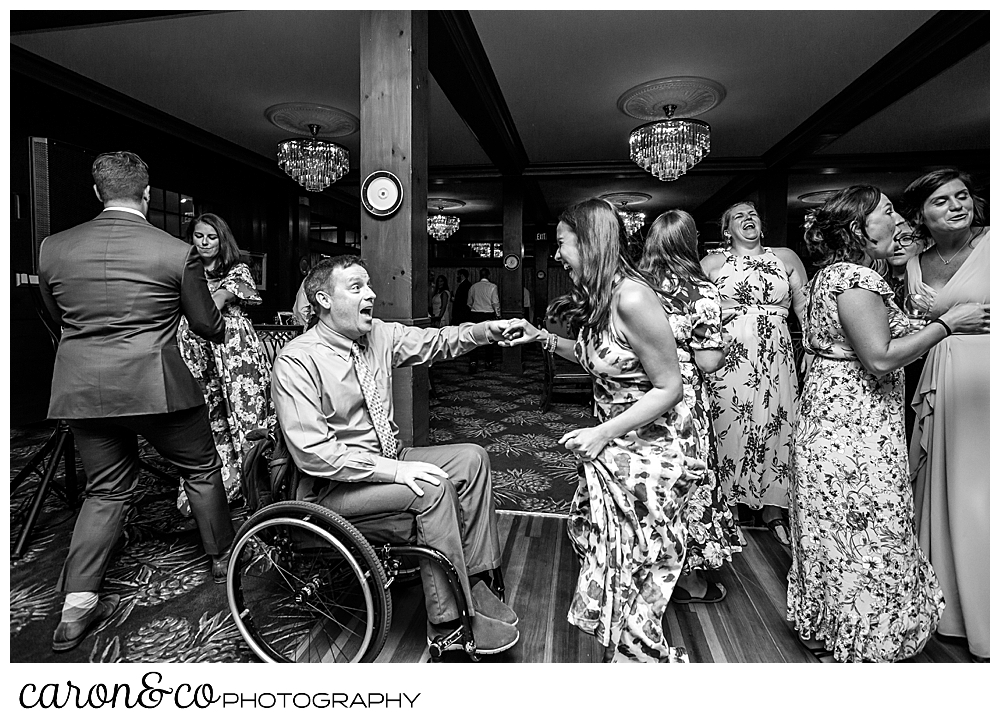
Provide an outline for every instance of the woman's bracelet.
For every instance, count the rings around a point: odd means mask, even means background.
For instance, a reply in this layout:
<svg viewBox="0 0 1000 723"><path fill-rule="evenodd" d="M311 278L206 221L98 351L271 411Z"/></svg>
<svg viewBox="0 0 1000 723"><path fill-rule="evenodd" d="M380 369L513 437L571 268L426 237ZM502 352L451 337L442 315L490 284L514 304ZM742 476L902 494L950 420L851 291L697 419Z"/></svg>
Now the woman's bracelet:
<svg viewBox="0 0 1000 723"><path fill-rule="evenodd" d="M543 342L543 347L546 351L550 353L554 353L558 345L558 336L550 332L547 332L547 336Z"/></svg>
<svg viewBox="0 0 1000 723"><path fill-rule="evenodd" d="M946 333L946 338L953 334L952 330L941 318L937 318L928 323L936 323L941 325L945 329Z"/></svg>

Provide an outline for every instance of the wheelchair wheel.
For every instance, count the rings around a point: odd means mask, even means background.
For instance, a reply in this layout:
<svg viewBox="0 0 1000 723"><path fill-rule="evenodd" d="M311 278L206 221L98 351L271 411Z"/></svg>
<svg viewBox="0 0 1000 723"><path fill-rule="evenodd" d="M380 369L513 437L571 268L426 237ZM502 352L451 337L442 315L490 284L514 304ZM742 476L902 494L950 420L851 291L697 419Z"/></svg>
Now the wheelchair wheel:
<svg viewBox="0 0 1000 723"><path fill-rule="evenodd" d="M236 625L255 654L266 662L372 662L382 649L391 623L391 599L387 594L386 574L370 545L346 519L320 506L303 502L277 502L257 512L241 527L234 542L227 582L229 606Z"/></svg>

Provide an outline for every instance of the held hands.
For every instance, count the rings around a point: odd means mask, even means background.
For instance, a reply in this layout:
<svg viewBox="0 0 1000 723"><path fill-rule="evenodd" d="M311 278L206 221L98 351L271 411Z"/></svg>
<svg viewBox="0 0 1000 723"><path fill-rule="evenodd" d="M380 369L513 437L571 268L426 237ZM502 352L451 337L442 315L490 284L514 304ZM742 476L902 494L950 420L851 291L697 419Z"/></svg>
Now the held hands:
<svg viewBox="0 0 1000 723"><path fill-rule="evenodd" d="M433 464L417 461L398 461L395 483L407 485L418 497L422 497L424 492L417 482L422 482L436 486L440 486L441 480L450 478L445 471Z"/></svg>
<svg viewBox="0 0 1000 723"><path fill-rule="evenodd" d="M560 438L559 443L564 445L567 450L586 460L594 460L612 439L599 426L595 427L581 428L568 432Z"/></svg>
<svg viewBox="0 0 1000 723"><path fill-rule="evenodd" d="M500 339L499 343L503 344L502 339L506 337L506 331L512 322L511 320L501 319L487 321L488 334L491 340L496 339Z"/></svg>
<svg viewBox="0 0 1000 723"><path fill-rule="evenodd" d="M954 306L941 315L940 319L950 327L953 334L990 334L990 304L962 303Z"/></svg>
<svg viewBox="0 0 1000 723"><path fill-rule="evenodd" d="M524 318L510 320L503 334L503 339L498 342L500 346L507 347L522 345L533 342L542 340L547 332L542 332Z"/></svg>

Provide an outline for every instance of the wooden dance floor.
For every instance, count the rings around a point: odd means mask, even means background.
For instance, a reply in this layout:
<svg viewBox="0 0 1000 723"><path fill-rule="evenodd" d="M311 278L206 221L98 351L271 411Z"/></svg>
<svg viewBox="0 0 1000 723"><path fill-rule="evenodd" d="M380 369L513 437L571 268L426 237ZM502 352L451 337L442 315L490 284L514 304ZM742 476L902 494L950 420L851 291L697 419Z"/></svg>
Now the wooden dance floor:
<svg viewBox="0 0 1000 723"><path fill-rule="evenodd" d="M785 578L791 555L764 530L743 528L748 544L731 565L724 566L713 578L726 586L729 595L720 603L708 605L669 605L665 620L671 644L685 646L692 662L816 663L820 661L800 644L790 624L785 621ZM521 638L515 648L483 660L500 663L598 662L603 658L600 646L565 620L579 566L566 534L564 518L501 514L499 525L508 603L519 613ZM420 584L415 583L393 589L394 618L387 643L376 662L423 662L429 660L426 641L426 621ZM964 641L935 637L913 662L971 662ZM443 662L469 662L462 652L448 652Z"/></svg>

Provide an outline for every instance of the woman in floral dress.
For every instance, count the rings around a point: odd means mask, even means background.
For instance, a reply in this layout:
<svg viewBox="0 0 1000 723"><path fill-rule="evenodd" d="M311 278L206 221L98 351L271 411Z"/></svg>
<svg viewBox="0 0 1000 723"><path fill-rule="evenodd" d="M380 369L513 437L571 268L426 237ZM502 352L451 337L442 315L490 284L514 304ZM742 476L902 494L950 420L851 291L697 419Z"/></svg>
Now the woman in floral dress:
<svg viewBox="0 0 1000 723"><path fill-rule="evenodd" d="M593 377L598 426L569 431L559 441L580 458L580 482L571 507L568 535L581 560L581 569L568 615L568 621L604 644L606 662L687 662L685 650L669 646L660 621L682 568L686 542L683 507L688 492L704 473L694 417L683 400L683 388L673 337L656 286L623 255L624 231L613 206L605 201L591 198L564 211L557 226L557 258L569 272L574 287L565 308L568 327L577 334L576 342L539 330L523 319L513 321L507 331L508 345L539 341L561 357L577 359Z"/></svg>
<svg viewBox="0 0 1000 723"><path fill-rule="evenodd" d="M786 322L790 305L801 320L805 303L806 272L800 259L790 248L764 248L762 223L752 202L739 202L728 209L721 218L722 235L729 247L704 257L701 268L721 292L725 330L734 338L722 370L708 380L712 401L711 409L719 450L718 475L730 505L742 504L762 512L763 520L780 543L789 544L786 516L791 432L797 395L797 383L791 339Z"/></svg>
<svg viewBox="0 0 1000 723"><path fill-rule="evenodd" d="M240 261L241 253L226 222L215 214L204 214L189 223L186 240L194 245L204 264L210 290L223 316L226 328L226 340L221 344L211 343L191 333L184 318L177 334L182 356L204 392L209 409L210 422L216 447L222 462L223 482L230 500L240 493L244 441L249 430L268 426L275 417L270 397L270 372L263 348L249 320L242 311L242 305L254 305L262 303L248 266ZM191 513L186 493L181 488L177 506L185 516Z"/></svg>
<svg viewBox="0 0 1000 723"><path fill-rule="evenodd" d="M792 562L788 575L787 615L808 647L814 650L826 649L839 662L893 662L919 653L937 627L946 604L936 576L914 535L913 504L903 432L903 367L953 333L973 333L988 325L988 311L979 305L960 304L914 334L885 280L871 268L875 260L889 258L897 249L896 226L901 219L887 198L872 186L852 186L837 193L817 213L806 235L812 247L825 258L813 281L804 329L806 348L815 355L805 380L793 441L791 502Z"/></svg>
<svg viewBox="0 0 1000 723"><path fill-rule="evenodd" d="M688 498L685 510L687 534L687 551L682 575L672 599L677 603L720 602L727 592L722 584L705 579L700 571L719 568L741 549L734 520L714 470L718 464L713 429L706 398L704 375L720 369L725 359L725 346L722 330L719 291L706 278L699 264L697 253L697 229L693 218L683 210L670 210L659 216L650 226L640 267L651 274L667 297L666 309L676 344L686 403L694 416L699 435L700 447L707 470Z"/></svg>

